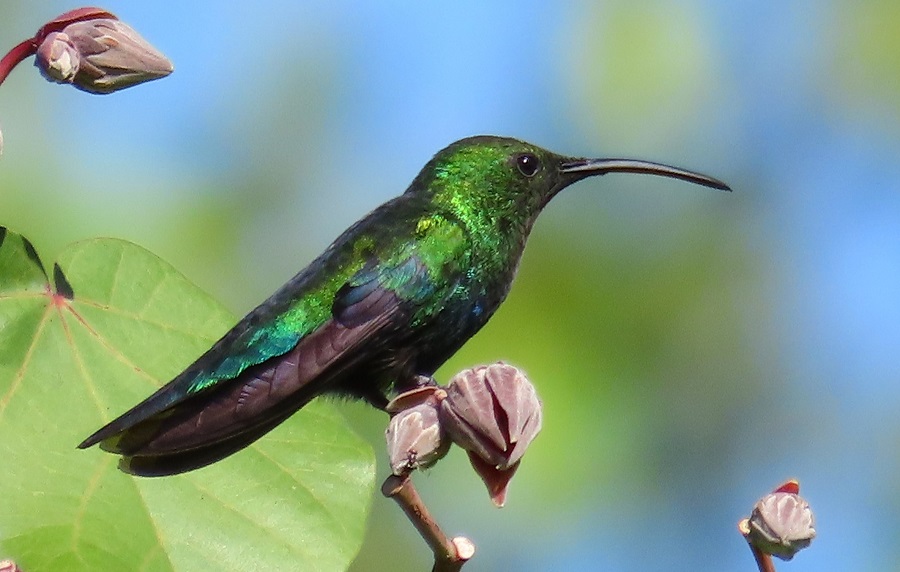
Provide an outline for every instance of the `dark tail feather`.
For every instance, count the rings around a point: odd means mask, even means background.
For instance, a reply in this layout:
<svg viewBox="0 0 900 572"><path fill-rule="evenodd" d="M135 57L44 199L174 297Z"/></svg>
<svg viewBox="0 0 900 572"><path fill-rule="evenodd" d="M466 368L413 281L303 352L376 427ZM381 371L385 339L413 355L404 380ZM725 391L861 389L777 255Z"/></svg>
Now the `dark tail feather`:
<svg viewBox="0 0 900 572"><path fill-rule="evenodd" d="M248 446L278 425L290 414L272 420L264 425L243 432L223 440L197 449L169 454L151 455L123 456L118 465L123 472L137 476L148 477L154 477L174 475L200 468L216 462Z"/></svg>
<svg viewBox="0 0 900 572"><path fill-rule="evenodd" d="M175 474L199 468L224 458L249 445L289 417L319 394L342 391L340 384L368 354L353 351L357 344L367 341L369 331L377 325L374 320L352 329L333 320L305 337L289 352L248 368L231 380L222 380L194 395L186 395L182 375L149 398L87 439L79 447L84 448L99 442L102 450L124 456L119 466L124 472L144 476L158 476Z"/></svg>
<svg viewBox="0 0 900 572"><path fill-rule="evenodd" d="M125 432L143 421L159 414L178 401L178 392L172 389L173 385L178 383L187 374L183 373L174 380L137 405L111 422L96 431L77 446L80 449L85 449L109 439L120 433Z"/></svg>
<svg viewBox="0 0 900 572"><path fill-rule="evenodd" d="M328 387L331 376L318 369L308 368L298 360L298 349L248 369L234 379L220 382L217 386L178 402L155 414L135 422L130 422L126 429L102 437L100 445L105 451L122 455L127 458L179 458L183 455L200 457L209 456L211 460L197 464L202 466L236 451L258 438L299 409ZM98 438L92 437L86 444L94 443Z"/></svg>

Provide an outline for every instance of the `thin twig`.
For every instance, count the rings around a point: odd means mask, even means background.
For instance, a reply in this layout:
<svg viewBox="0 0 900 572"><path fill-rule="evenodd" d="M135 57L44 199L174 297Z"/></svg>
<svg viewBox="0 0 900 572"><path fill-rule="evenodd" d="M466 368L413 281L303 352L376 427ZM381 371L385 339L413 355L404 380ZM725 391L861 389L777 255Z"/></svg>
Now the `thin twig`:
<svg viewBox="0 0 900 572"><path fill-rule="evenodd" d="M776 572L776 570L771 555L760 550L751 540L749 535L750 531L749 523L748 519L744 519L738 523L738 529L748 543L750 549L754 556L759 572Z"/></svg>
<svg viewBox="0 0 900 572"><path fill-rule="evenodd" d="M464 564L474 555L475 548L471 541L464 537L448 538L443 532L431 516L408 475L402 476L390 475L382 485L382 493L385 497L392 498L402 509L434 554L435 563L432 572L459 572Z"/></svg>
<svg viewBox="0 0 900 572"><path fill-rule="evenodd" d="M748 544L753 554L760 572L776 572L774 564L771 555L763 552L751 543Z"/></svg>

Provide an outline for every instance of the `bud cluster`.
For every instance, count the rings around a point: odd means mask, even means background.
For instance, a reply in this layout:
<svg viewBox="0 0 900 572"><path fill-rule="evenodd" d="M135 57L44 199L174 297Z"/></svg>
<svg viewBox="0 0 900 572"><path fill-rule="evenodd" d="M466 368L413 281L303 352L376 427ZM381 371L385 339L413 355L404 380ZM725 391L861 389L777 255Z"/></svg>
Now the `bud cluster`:
<svg viewBox="0 0 900 572"><path fill-rule="evenodd" d="M427 385L402 394L388 404L388 412L392 414L386 437L392 472L400 477L416 469L430 467L448 452L451 441L467 451L473 467L486 484L492 500L497 506L503 506L509 482L516 470L525 451L540 430L542 417L541 405L533 385L519 369L501 362L464 370L453 377L447 386Z"/></svg>

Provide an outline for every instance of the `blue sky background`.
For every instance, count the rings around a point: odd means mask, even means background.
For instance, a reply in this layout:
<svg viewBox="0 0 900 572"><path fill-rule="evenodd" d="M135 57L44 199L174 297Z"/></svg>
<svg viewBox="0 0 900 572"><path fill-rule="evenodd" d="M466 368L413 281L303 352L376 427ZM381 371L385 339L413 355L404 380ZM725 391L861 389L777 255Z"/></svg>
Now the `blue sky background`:
<svg viewBox="0 0 900 572"><path fill-rule="evenodd" d="M176 72L162 81L102 98L46 84L26 64L0 88L0 121L6 145L0 161L0 221L30 237L48 260L68 242L100 235L131 239L164 257L238 313L246 312L317 254L347 225L403 189L432 154L453 140L480 132L516 136L571 155L632 156L686 166L727 180L736 191L728 196L647 177L610 176L582 183L553 202L536 229L508 307L445 371L486 360L509 359L530 372L546 404L545 431L514 481L507 509L495 511L457 453L422 479L438 520L476 540L480 551L466 570L753 570L752 558L733 526L763 492L795 476L818 516L820 537L783 570L884 570L896 566L900 500L900 160L900 42L895 35L900 12L889 0L608 2L457 2L450 4L322 2L193 3L108 1L103 6L131 24L174 61ZM392 506L376 497L369 538L355 571L427 566L427 554ZM0 10L0 33L17 42L69 4L8 2ZM348 413L378 446L383 419L348 405ZM401 543L387 560L378 542Z"/></svg>

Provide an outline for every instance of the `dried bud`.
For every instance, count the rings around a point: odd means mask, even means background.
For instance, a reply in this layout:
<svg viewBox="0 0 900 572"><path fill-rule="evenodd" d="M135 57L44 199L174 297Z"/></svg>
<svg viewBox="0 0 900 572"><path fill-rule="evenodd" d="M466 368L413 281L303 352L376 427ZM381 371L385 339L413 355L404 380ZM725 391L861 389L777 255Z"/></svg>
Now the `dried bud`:
<svg viewBox="0 0 900 572"><path fill-rule="evenodd" d="M71 83L74 87L91 93L105 94L168 75L173 69L171 62L129 26L118 20L110 17L100 17L92 19L80 20L68 24L62 30L46 33L37 49L35 64L48 80L60 83Z"/></svg>
<svg viewBox="0 0 900 572"><path fill-rule="evenodd" d="M807 547L815 536L815 528L814 517L808 502L799 496L799 489L795 481L791 481L780 487L757 502L746 525L746 532L749 541L761 551L785 560L790 560L800 550Z"/></svg>
<svg viewBox="0 0 900 572"><path fill-rule="evenodd" d="M433 386L416 389L402 394L390 402L387 407L388 412L393 414L385 434L392 473L400 477L418 468L428 468L446 455L451 443L442 429L438 416L439 403L445 396L444 390Z"/></svg>
<svg viewBox="0 0 900 572"><path fill-rule="evenodd" d="M462 371L452 379L447 389L447 397L440 405L441 422L453 441L468 451L473 467L485 481L492 499L499 506L503 505L509 481L512 477L524 452L541 428L541 405L534 388L522 372L513 366L498 363Z"/></svg>
<svg viewBox="0 0 900 572"><path fill-rule="evenodd" d="M15 562L9 559L0 561L0 572L22 572Z"/></svg>

